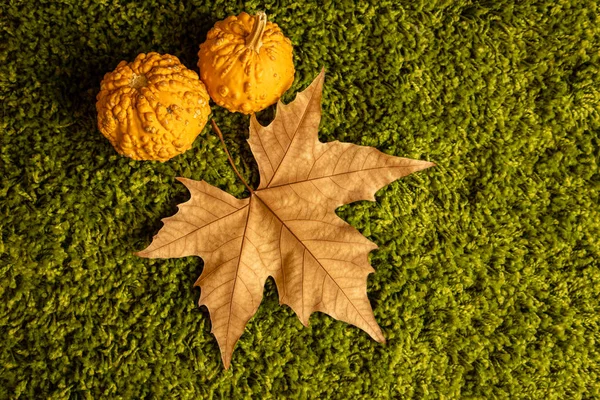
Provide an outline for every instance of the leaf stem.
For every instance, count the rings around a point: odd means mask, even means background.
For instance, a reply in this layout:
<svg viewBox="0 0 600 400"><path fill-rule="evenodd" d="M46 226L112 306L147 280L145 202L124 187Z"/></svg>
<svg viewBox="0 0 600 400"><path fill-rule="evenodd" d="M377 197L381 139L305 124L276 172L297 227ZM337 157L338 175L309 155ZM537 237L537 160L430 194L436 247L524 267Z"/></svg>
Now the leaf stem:
<svg viewBox="0 0 600 400"><path fill-rule="evenodd" d="M230 154L224 141L224 139L221 131L214 120L215 119L211 120L212 126L215 131L217 134L222 144L227 156L230 163L234 171L238 177L249 191L252 195L254 193L253 189L252 189L241 175L236 167Z"/></svg>

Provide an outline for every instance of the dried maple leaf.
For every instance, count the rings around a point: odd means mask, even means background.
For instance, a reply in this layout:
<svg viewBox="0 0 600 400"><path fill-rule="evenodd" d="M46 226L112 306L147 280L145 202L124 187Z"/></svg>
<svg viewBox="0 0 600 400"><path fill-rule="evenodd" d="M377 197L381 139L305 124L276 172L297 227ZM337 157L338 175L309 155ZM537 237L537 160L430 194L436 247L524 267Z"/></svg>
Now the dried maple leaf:
<svg viewBox="0 0 600 400"><path fill-rule="evenodd" d="M225 369L229 367L234 347L250 318L256 313L262 298L265 281L270 275L275 279L281 304L289 305L306 327L312 312L319 311L361 328L378 342L386 342L375 319L366 293L367 276L374 271L368 260L368 253L378 247L335 214L336 207L360 200L375 200L374 195L378 189L397 179L435 164L387 155L374 148L339 142L321 143L318 139L324 70L309 87L287 106L278 102L276 118L265 128L252 115L249 142L260 171L260 185L248 198L240 200L205 182L178 178L191 192L191 200L180 205L177 214L163 220L164 224L148 248L136 254L150 258L169 258L197 255L204 259L204 270L195 284L201 288L200 305L206 305L211 315L212 331L218 340Z"/></svg>

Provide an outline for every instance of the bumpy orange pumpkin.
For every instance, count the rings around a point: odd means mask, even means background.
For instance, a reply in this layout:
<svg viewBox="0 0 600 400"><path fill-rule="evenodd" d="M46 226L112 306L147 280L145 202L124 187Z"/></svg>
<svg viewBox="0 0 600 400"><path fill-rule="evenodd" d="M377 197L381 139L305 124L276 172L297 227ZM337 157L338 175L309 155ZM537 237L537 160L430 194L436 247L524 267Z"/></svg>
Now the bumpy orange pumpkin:
<svg viewBox="0 0 600 400"><path fill-rule="evenodd" d="M200 47L198 65L202 81L206 84L209 93L214 102L233 112L240 112L247 114L259 111L276 102L294 81L294 68L291 41L284 36L277 24L268 22L265 12L259 12L255 17L243 12L238 16L231 16L219 22L208 32L207 39Z"/></svg>
<svg viewBox="0 0 600 400"><path fill-rule="evenodd" d="M209 105L209 96L204 85L199 79L198 75L181 64L177 57L152 53L138 55L132 63L121 61L113 72L107 73L101 83L101 90L97 96L98 128L119 153L137 160L157 160L163 162L188 150L205 125L211 111Z"/></svg>

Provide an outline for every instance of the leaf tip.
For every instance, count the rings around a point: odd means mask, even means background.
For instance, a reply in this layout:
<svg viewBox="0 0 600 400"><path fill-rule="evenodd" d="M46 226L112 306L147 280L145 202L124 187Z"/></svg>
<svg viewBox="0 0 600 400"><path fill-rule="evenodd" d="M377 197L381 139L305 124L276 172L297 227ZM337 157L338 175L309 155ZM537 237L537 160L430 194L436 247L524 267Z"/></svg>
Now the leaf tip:
<svg viewBox="0 0 600 400"><path fill-rule="evenodd" d="M378 325L377 328L375 332L371 335L373 339L377 342L381 344L386 344L386 340L381 330Z"/></svg>
<svg viewBox="0 0 600 400"><path fill-rule="evenodd" d="M192 182L194 181L188 178L182 177L176 177L175 179L183 184L187 187L189 182L192 181ZM201 182L204 180L200 181Z"/></svg>
<svg viewBox="0 0 600 400"><path fill-rule="evenodd" d="M221 353L223 365L225 370L228 370L231 364L231 355L228 355L225 351L221 352Z"/></svg>
<svg viewBox="0 0 600 400"><path fill-rule="evenodd" d="M429 168L435 167L439 166L435 163L430 161L422 161L422 166L421 170L427 169Z"/></svg>
<svg viewBox="0 0 600 400"><path fill-rule="evenodd" d="M417 162L413 164L412 171L410 172L415 172L422 171L429 168L433 167L437 167L437 164L434 163L430 161L418 160L413 160Z"/></svg>
<svg viewBox="0 0 600 400"><path fill-rule="evenodd" d="M133 252L132 254L135 256L139 257L146 258L146 251L144 250L140 250L142 251Z"/></svg>
<svg viewBox="0 0 600 400"><path fill-rule="evenodd" d="M175 179L179 182L183 184L186 188L190 189L189 184L190 179L182 177L176 177Z"/></svg>
<svg viewBox="0 0 600 400"><path fill-rule="evenodd" d="M306 318L304 315L302 316L299 315L299 318L301 322L304 327L308 328L310 324L309 319L310 318Z"/></svg>

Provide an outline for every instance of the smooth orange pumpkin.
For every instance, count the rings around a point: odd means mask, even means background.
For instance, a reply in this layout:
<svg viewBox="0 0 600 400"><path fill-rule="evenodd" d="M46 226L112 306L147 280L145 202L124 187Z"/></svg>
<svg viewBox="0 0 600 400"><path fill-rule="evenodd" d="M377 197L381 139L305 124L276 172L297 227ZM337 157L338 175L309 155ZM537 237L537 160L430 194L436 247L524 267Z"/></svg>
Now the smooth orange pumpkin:
<svg viewBox="0 0 600 400"><path fill-rule="evenodd" d="M260 12L253 16L243 12L238 16L231 16L219 22L208 32L206 41L200 45L198 66L200 71L200 76L214 102L230 111L248 114L259 111L276 102L293 83L295 73L291 41L284 36L277 24L268 22L265 12Z"/></svg>
<svg viewBox="0 0 600 400"><path fill-rule="evenodd" d="M153 52L146 54L139 54L133 62L121 61L113 72L107 73L101 83L101 90L97 96L98 128L119 153L137 160L157 160L163 162L189 149L195 139L204 127L211 112L208 92L196 73L186 68L175 56Z"/></svg>

